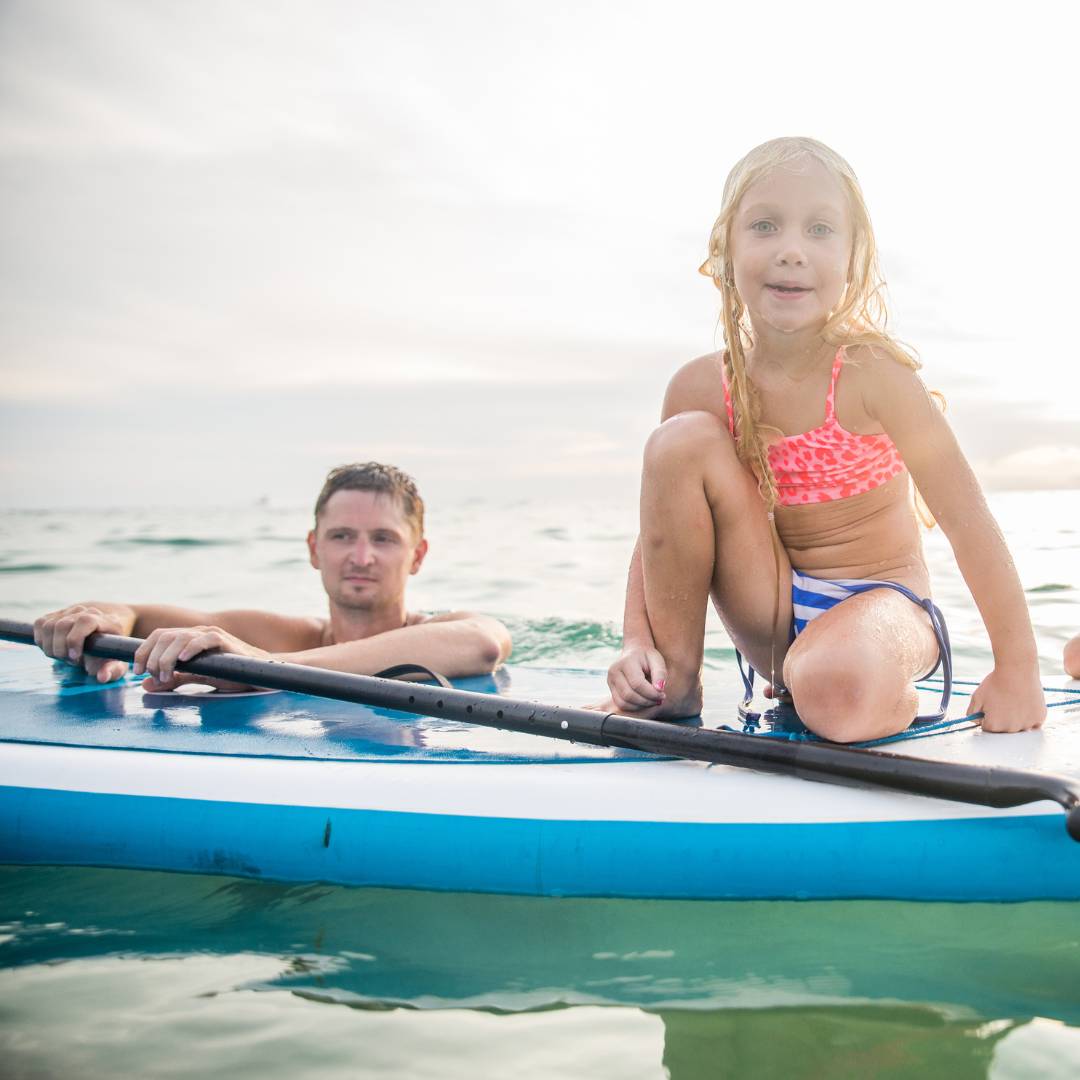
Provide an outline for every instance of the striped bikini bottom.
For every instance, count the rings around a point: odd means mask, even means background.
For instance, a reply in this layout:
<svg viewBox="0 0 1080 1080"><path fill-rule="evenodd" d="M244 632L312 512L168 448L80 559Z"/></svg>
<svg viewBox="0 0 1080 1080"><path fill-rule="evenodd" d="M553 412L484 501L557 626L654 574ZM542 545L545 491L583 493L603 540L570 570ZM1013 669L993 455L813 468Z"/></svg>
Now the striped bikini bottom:
<svg viewBox="0 0 1080 1080"><path fill-rule="evenodd" d="M943 614L930 598L922 598L903 585L889 581L869 579L849 579L827 580L804 575L792 569L792 617L791 642L813 620L853 595L881 588L893 589L927 612L938 644L939 653L937 662L924 679L931 678L941 667L943 678L942 698L938 711L932 714L916 716L914 723L925 723L944 719L951 695L952 677L952 662L950 641ZM746 714L752 701L754 669L743 670L742 656L737 654L746 694L740 714Z"/></svg>

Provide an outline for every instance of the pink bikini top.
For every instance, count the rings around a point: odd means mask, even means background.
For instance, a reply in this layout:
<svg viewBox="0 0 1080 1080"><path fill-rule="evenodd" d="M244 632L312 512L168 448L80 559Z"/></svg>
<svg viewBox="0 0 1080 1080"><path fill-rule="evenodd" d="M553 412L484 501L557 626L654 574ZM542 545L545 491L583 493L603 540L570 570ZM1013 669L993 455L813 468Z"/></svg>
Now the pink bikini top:
<svg viewBox="0 0 1080 1080"><path fill-rule="evenodd" d="M786 506L824 502L861 494L880 486L904 471L905 464L888 434L857 435L844 429L837 420L835 410L836 383L844 358L840 347L833 363L824 424L807 432L784 437L768 447L768 459L778 490L778 502ZM734 436L734 414L728 385L721 369L725 402L730 430Z"/></svg>

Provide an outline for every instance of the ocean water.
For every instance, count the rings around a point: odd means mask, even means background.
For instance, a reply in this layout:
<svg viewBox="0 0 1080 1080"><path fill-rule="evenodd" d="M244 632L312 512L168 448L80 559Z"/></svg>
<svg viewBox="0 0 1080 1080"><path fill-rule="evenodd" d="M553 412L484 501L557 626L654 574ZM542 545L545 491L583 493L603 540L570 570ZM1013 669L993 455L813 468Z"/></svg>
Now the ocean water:
<svg viewBox="0 0 1080 1080"><path fill-rule="evenodd" d="M716 903L540 899L284 885L220 878L93 869L1 868L0 878L0 1071L6 1076L135 1076L672 1077L1069 1077L1080 1075L1080 910L1076 904ZM264 606L296 613L322 610L321 592L302 545L309 511L263 503L197 511L155 508L0 512L0 613L26 619L77 599L165 600L199 607ZM633 501L611 497L540 502L491 496L442 500L428 509L431 553L413 587L412 606L425 609L474 608L500 615L514 632L516 664L603 668L617 650L625 568L636 529ZM1044 672L1059 675L1062 644L1080 628L1080 492L998 493L990 501L1011 546L1029 600ZM926 538L936 597L949 619L960 673L973 678L987 669L991 655L976 610L939 531ZM713 617L706 636L709 671L732 662L731 645Z"/></svg>

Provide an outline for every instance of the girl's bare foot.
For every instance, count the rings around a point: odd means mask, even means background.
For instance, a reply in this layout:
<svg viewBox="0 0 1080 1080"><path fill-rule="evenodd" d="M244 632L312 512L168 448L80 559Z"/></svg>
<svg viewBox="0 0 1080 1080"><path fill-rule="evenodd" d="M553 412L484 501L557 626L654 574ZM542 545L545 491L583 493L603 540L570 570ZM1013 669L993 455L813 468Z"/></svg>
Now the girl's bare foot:
<svg viewBox="0 0 1080 1080"><path fill-rule="evenodd" d="M775 687L771 685L766 685L762 695L767 699L774 700L779 704L789 705L793 705L793 699L790 691L782 687Z"/></svg>

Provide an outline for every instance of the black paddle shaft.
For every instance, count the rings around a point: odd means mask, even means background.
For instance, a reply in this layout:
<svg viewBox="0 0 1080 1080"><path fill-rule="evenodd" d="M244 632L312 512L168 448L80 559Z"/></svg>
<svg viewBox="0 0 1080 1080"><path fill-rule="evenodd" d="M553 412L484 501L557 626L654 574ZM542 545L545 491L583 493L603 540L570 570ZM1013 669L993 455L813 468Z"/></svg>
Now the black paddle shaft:
<svg viewBox="0 0 1080 1080"><path fill-rule="evenodd" d="M937 761L832 744L785 741L569 707L556 706L280 662L212 652L177 665L177 670L209 677L566 740L739 767L843 785L874 787L1002 809L1040 801L1055 801L1067 811L1066 826L1070 836L1080 842L1080 785L1071 777L1049 773ZM142 640L95 633L85 643L84 652L98 657L131 661ZM0 638L22 642L34 641L30 624L0 618Z"/></svg>

